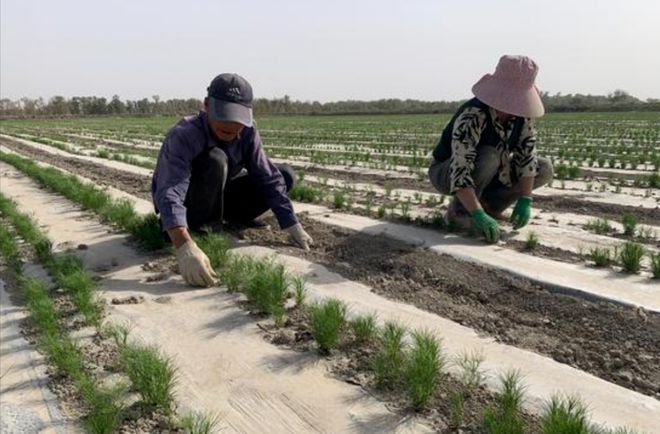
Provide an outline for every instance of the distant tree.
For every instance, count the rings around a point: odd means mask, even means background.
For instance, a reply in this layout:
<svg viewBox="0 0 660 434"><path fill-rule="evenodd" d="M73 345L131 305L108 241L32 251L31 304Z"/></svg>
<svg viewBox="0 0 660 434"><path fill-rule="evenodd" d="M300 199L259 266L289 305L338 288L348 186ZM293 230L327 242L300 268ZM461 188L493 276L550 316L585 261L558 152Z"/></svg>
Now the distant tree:
<svg viewBox="0 0 660 434"><path fill-rule="evenodd" d="M119 96L115 94L112 98L110 103L108 105L108 112L111 114L117 115L124 114L126 111L126 107L122 101L121 101Z"/></svg>

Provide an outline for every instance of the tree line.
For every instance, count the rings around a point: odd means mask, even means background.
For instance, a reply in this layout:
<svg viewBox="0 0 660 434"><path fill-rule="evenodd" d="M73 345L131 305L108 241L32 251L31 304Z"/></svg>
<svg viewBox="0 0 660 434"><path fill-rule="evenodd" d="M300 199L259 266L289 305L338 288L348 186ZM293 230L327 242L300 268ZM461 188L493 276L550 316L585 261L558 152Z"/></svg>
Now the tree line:
<svg viewBox="0 0 660 434"><path fill-rule="evenodd" d="M135 116L184 115L197 112L202 106L202 100L193 98L161 100L158 95L138 100L121 100L117 94L110 98L91 96L66 98L62 96L55 96L46 101L42 98L22 98L18 100L0 99L0 118L101 116L105 115L118 116L128 115ZM262 98L254 100L254 110L257 115L313 115L388 114L420 114L453 113L465 101L424 101L409 99L385 99L370 101L349 100L326 103L292 100L288 95L281 98L267 99ZM660 111L660 99L641 100L621 90L617 90L607 95L559 94L550 95L546 92L541 94L547 112L631 111Z"/></svg>

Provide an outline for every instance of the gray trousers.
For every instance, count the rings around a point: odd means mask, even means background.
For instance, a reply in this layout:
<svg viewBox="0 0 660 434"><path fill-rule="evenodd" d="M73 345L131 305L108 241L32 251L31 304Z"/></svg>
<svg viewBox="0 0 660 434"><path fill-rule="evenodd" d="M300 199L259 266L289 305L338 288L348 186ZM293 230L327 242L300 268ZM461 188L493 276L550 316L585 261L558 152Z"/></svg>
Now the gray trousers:
<svg viewBox="0 0 660 434"><path fill-rule="evenodd" d="M500 213L506 209L522 195L520 183L512 170L512 186L508 187L498 180L499 156L495 148L490 146L482 146L477 150L472 177L475 184L475 194L482 204L486 206L494 213ZM450 194L450 159L443 162L433 162L428 172L431 183L439 192L446 195ZM537 174L534 180L533 189L536 189L550 182L553 177L553 170L551 162L546 158L537 156L538 166Z"/></svg>

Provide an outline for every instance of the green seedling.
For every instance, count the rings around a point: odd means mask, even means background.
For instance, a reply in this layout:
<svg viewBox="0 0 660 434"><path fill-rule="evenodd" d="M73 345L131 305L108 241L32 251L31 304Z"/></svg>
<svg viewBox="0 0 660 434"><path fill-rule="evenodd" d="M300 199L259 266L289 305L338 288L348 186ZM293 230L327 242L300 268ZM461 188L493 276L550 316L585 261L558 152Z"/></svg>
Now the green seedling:
<svg viewBox="0 0 660 434"><path fill-rule="evenodd" d="M643 246L640 244L632 242L627 242L623 244L619 253L619 259L624 270L629 273L637 273L641 268L641 260L645 252Z"/></svg>
<svg viewBox="0 0 660 434"><path fill-rule="evenodd" d="M602 235L612 233L613 229L608 220L606 219L597 218L592 220L584 226L584 228L597 234Z"/></svg>
<svg viewBox="0 0 660 434"><path fill-rule="evenodd" d="M343 330L346 322L346 306L340 300L334 299L330 299L323 302L312 305L310 309L310 317L312 333L317 342L322 353L327 354L338 345Z"/></svg>
<svg viewBox="0 0 660 434"><path fill-rule="evenodd" d="M246 288L250 277L251 277L256 266L256 262L251 256L235 255L230 255L227 265L221 272L221 279L227 287L229 292L243 291Z"/></svg>
<svg viewBox="0 0 660 434"><path fill-rule="evenodd" d="M455 363L460 369L460 375L459 380L469 396L471 394L485 382L485 373L482 369L481 366L484 360L485 360L483 354L476 352L466 352L456 356Z"/></svg>
<svg viewBox="0 0 660 434"><path fill-rule="evenodd" d="M430 333L426 331L416 331L412 333L413 343L407 362L405 370L405 377L409 395L412 405L416 409L425 408L435 392L444 363L444 359L440 353L440 344L436 338Z"/></svg>
<svg viewBox="0 0 660 434"><path fill-rule="evenodd" d="M589 249L589 256L594 263L595 267L604 267L609 266L612 262L612 254L611 250L607 248L594 247Z"/></svg>
<svg viewBox="0 0 660 434"><path fill-rule="evenodd" d="M465 402L466 398L463 392L459 390L455 390L450 393L450 404L450 417L449 415L450 426L455 429L459 428L463 425L464 421L465 413Z"/></svg>
<svg viewBox="0 0 660 434"><path fill-rule="evenodd" d="M555 395L546 405L543 413L541 417L541 434L590 434L587 411L583 403L576 397L570 397L562 398Z"/></svg>
<svg viewBox="0 0 660 434"><path fill-rule="evenodd" d="M634 237L636 231L636 227L638 222L637 217L633 214L625 212L622 218L622 222L624 229L624 235L631 237Z"/></svg>
<svg viewBox="0 0 660 434"><path fill-rule="evenodd" d="M527 250L533 250L537 248L539 244L539 239L536 233L532 231L530 231L527 236L525 246Z"/></svg>
<svg viewBox="0 0 660 434"><path fill-rule="evenodd" d="M306 284L306 280L303 276L299 275L294 275L291 280L294 288L294 297L297 308L302 308L305 303L307 292Z"/></svg>
<svg viewBox="0 0 660 434"><path fill-rule="evenodd" d="M228 252L230 247L230 243L228 239L220 234L212 233L194 237L195 241L198 246L208 257L213 269L217 270L222 269L226 265L228 258Z"/></svg>
<svg viewBox="0 0 660 434"><path fill-rule="evenodd" d="M649 253L649 256L651 260L651 268L652 274L654 279L660 279L660 253Z"/></svg>
<svg viewBox="0 0 660 434"><path fill-rule="evenodd" d="M155 347L129 344L121 348L121 364L124 371L130 379L135 389L140 395L146 405L158 408L169 414L174 410L174 388L176 380L176 371L171 360L165 356Z"/></svg>
<svg viewBox="0 0 660 434"><path fill-rule="evenodd" d="M376 382L379 387L394 388L402 382L405 357L403 342L403 338L406 330L397 322L387 321L380 332L381 348L374 361L374 371Z"/></svg>
<svg viewBox="0 0 660 434"><path fill-rule="evenodd" d="M376 314L371 314L360 316L351 321L351 326L355 339L358 343L362 343L369 342L375 337L378 330L376 322Z"/></svg>
<svg viewBox="0 0 660 434"><path fill-rule="evenodd" d="M524 389L520 382L520 374L516 371L510 371L500 377L501 387L496 406L487 408L484 414L484 427L487 433L492 434L523 434L527 431L522 414L522 405L524 397Z"/></svg>
<svg viewBox="0 0 660 434"><path fill-rule="evenodd" d="M293 200L302 202L313 203L318 202L322 196L322 192L319 190L307 184L303 183L299 183L294 186L289 193L289 197Z"/></svg>
<svg viewBox="0 0 660 434"><path fill-rule="evenodd" d="M185 434L211 434L215 433L220 422L220 415L214 415L199 411L192 411L187 413L181 418L180 423L181 426L184 430Z"/></svg>
<svg viewBox="0 0 660 434"><path fill-rule="evenodd" d="M333 199L333 203L335 208L338 209L344 209L348 207L348 201L346 195L346 193L342 191L336 191L334 194Z"/></svg>
<svg viewBox="0 0 660 434"><path fill-rule="evenodd" d="M284 324L285 309L284 305L288 296L290 280L283 265L274 263L271 259L257 261L253 269L253 273L247 285L245 293L249 301L262 311L272 316L277 326L280 326Z"/></svg>

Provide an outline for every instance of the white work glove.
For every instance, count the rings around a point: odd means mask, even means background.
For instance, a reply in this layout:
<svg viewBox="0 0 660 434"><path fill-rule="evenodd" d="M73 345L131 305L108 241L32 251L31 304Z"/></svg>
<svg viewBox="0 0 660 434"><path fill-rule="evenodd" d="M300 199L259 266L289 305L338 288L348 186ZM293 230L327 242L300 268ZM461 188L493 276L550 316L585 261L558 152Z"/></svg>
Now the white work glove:
<svg viewBox="0 0 660 434"><path fill-rule="evenodd" d="M295 223L297 224L285 229L289 234L290 241L294 242L298 245L305 250L309 250L309 246L313 244L313 239L305 231L299 223Z"/></svg>
<svg viewBox="0 0 660 434"><path fill-rule="evenodd" d="M190 285L206 287L214 285L217 277L215 272L212 268L209 260L205 253L197 246L191 239L176 249L176 253L179 270L185 281Z"/></svg>

